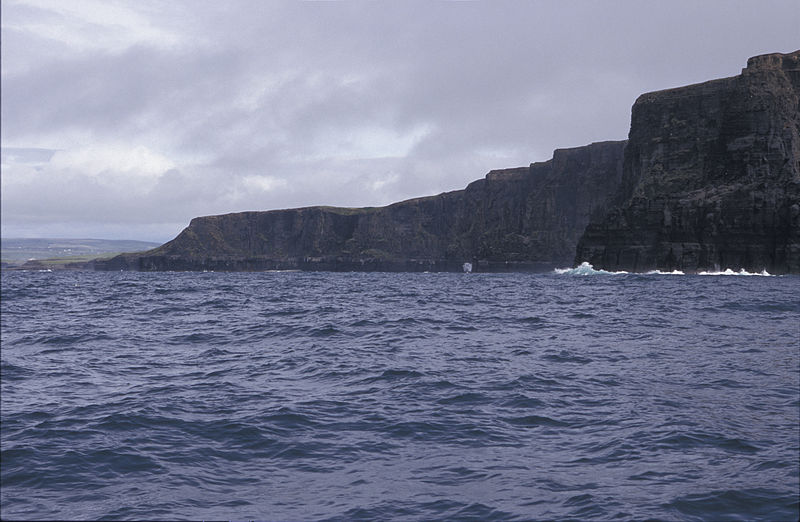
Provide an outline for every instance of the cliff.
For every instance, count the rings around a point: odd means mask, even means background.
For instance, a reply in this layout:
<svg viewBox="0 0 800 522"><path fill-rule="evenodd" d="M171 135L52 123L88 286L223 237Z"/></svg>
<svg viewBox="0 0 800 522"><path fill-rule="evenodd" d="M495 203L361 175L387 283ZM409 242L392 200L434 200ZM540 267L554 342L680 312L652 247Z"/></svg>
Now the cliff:
<svg viewBox="0 0 800 522"><path fill-rule="evenodd" d="M772 54L751 58L741 75L690 86L644 94L633 105L629 141L624 156L623 178L609 213L592 219L578 245L574 263L588 261L599 269L641 271L653 269L692 271L726 267L756 271L765 269L772 273L800 273L800 62L800 51L787 54Z"/></svg>
<svg viewBox="0 0 800 522"><path fill-rule="evenodd" d="M494 171L462 190L397 203L386 207L353 209L321 207L230 214L197 218L174 240L154 250L93 262L96 270L257 270L280 269L333 270L461 270L462 264L469 261L475 270L544 270L586 261L606 270L644 271L653 269L693 271L730 268L777 273L800 273L800 51L753 57L739 76L641 95L633 106L629 139L555 151L552 160L519 168Z"/></svg>
<svg viewBox="0 0 800 522"><path fill-rule="evenodd" d="M475 270L546 270L571 264L579 237L593 214L606 212L605 202L621 182L624 141L597 143L577 148L556 150L551 160L526 167L493 171L461 190L401 202L379 208L354 208L316 207L258 212L247 212L195 218L175 239L158 248L139 254L125 254L106 261L95 261L94 268L104 270L257 270L281 269L421 271L461 270L464 262L471 262Z"/></svg>

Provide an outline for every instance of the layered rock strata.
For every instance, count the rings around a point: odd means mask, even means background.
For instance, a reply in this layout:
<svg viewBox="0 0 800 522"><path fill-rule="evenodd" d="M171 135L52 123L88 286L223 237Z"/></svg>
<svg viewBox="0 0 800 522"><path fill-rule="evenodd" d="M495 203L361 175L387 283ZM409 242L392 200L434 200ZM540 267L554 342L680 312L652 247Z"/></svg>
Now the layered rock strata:
<svg viewBox="0 0 800 522"><path fill-rule="evenodd" d="M751 58L741 75L690 86L644 94L634 103L628 144L624 156L624 177L609 213L590 222L577 247L575 262L589 261L598 269L644 271L653 269L693 271L731 268L776 273L800 273L800 51L787 54L772 54Z"/></svg>
<svg viewBox="0 0 800 522"><path fill-rule="evenodd" d="M156 249L140 254L125 254L106 261L95 261L94 268L104 270L269 270L294 269L311 270L460 271L465 262L471 263L475 271L546 270L572 263L577 242L592 214L604 214L606 201L621 181L624 141L597 143L577 148L556 150L551 160L526 167L493 171L461 190L401 202L379 208L354 208L316 207L258 212L247 212L195 218L175 239Z"/></svg>

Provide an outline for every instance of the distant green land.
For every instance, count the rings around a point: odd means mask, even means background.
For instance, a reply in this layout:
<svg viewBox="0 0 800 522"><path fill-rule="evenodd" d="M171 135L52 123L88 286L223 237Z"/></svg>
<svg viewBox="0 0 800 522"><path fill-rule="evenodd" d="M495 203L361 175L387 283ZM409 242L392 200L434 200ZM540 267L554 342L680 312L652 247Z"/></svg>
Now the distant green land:
<svg viewBox="0 0 800 522"><path fill-rule="evenodd" d="M119 253L145 251L157 247L159 243L129 240L79 239L49 238L1 238L0 243L0 260L4 263L11 265L19 265L31 260L38 260L48 264L64 264L70 262L80 262L102 257L110 257Z"/></svg>

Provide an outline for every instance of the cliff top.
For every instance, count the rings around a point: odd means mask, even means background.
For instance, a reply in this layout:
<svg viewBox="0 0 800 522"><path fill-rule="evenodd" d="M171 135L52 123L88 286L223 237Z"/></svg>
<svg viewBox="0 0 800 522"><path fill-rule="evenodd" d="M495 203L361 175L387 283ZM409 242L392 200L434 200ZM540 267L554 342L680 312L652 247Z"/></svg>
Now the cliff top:
<svg viewBox="0 0 800 522"><path fill-rule="evenodd" d="M800 50L788 53L771 53L752 57L747 60L747 65L742 71L743 73L748 70L778 69L780 68L794 70L800 70Z"/></svg>
<svg viewBox="0 0 800 522"><path fill-rule="evenodd" d="M742 75L771 70L782 70L796 74L800 73L800 50L787 53L771 53L752 57L747 60L747 64L740 75L716 79L698 83L644 93L637 98L634 105L651 102L658 98L677 96L683 97L688 92L696 91L700 92L712 89L721 84L732 81Z"/></svg>

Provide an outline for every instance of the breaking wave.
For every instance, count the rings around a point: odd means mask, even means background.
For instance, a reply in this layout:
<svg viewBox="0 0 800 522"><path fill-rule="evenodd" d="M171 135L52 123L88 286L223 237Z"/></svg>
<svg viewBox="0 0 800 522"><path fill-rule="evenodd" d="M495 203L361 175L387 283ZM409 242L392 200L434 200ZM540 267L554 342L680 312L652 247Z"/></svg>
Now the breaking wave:
<svg viewBox="0 0 800 522"><path fill-rule="evenodd" d="M553 271L560 275L583 276L598 275L620 275L631 274L627 271L610 271L599 269L595 269L592 264L583 261L580 265L574 268L558 268ZM718 270L714 271L701 271L696 273L696 275L707 276L752 276L775 277L764 269L760 272L749 272L742 268L738 271L727 268L722 271ZM667 271L655 270L651 270L638 275L686 275L686 273L680 270Z"/></svg>
<svg viewBox="0 0 800 522"><path fill-rule="evenodd" d="M698 272L698 275L707 276L759 276L772 277L775 275L768 273L765 269L758 273L749 272L742 268L742 269L736 272L729 268L728 268L723 271L712 271L714 272L704 271Z"/></svg>
<svg viewBox="0 0 800 522"><path fill-rule="evenodd" d="M582 262L578 267L572 268L558 268L553 271L556 273L562 275L584 276L595 275L620 275L627 274L630 272L624 271L618 271L614 272L603 270L596 270L593 265L587 262Z"/></svg>

